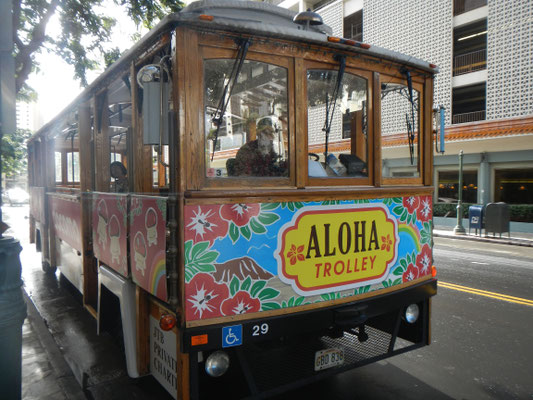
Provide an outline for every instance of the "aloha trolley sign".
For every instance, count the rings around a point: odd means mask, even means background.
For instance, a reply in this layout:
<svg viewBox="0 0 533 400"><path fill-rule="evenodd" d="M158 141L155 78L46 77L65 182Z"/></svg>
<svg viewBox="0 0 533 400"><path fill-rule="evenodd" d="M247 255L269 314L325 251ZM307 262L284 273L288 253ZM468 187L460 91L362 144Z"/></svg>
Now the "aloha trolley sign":
<svg viewBox="0 0 533 400"><path fill-rule="evenodd" d="M322 207L306 207L296 212L291 221L283 226L278 237L278 250L275 255L278 260L279 276L282 281L290 285L296 293L304 296L315 295L354 288L364 285L380 283L386 279L390 269L396 262L399 239L397 222L386 206L379 204L330 206L326 210Z"/></svg>

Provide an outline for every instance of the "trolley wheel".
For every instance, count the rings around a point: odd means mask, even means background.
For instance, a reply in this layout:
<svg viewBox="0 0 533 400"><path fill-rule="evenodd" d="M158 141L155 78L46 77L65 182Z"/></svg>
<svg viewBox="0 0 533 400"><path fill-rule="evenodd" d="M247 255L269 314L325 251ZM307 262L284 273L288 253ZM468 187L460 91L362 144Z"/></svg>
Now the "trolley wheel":
<svg viewBox="0 0 533 400"><path fill-rule="evenodd" d="M47 261L43 261L42 264L42 268L43 272L53 274L56 272L57 268L56 266L51 266Z"/></svg>

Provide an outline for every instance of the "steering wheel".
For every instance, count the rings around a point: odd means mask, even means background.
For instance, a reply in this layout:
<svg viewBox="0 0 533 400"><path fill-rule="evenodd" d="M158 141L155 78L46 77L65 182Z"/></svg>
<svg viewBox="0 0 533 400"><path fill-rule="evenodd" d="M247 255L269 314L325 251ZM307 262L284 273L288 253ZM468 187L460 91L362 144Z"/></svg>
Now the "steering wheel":
<svg viewBox="0 0 533 400"><path fill-rule="evenodd" d="M318 154L314 153L308 153L308 156L314 158L313 162L314 161L319 161L320 158Z"/></svg>

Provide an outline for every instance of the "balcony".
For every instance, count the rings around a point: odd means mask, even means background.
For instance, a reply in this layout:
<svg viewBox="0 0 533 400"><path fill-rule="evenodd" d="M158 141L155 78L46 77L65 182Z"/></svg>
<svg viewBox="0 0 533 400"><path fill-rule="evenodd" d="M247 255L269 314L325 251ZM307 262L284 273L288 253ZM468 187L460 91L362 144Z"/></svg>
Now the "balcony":
<svg viewBox="0 0 533 400"><path fill-rule="evenodd" d="M484 120L486 119L486 111L484 110L479 110L481 111L467 112L469 113L456 114L452 116L452 124L456 124L465 123Z"/></svg>
<svg viewBox="0 0 533 400"><path fill-rule="evenodd" d="M460 15L467 12L487 5L487 0L454 0L454 16Z"/></svg>
<svg viewBox="0 0 533 400"><path fill-rule="evenodd" d="M477 71L486 69L487 59L487 53L486 49L483 49L456 56L454 59L453 76L461 75Z"/></svg>

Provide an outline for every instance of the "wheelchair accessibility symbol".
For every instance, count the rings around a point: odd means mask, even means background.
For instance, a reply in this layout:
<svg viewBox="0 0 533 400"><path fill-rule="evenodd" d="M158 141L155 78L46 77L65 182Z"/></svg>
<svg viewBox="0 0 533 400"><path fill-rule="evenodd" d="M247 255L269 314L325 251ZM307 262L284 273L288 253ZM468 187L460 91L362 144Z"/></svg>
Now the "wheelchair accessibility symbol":
<svg viewBox="0 0 533 400"><path fill-rule="evenodd" d="M242 345L242 325L236 325L234 326L228 326L222 328L222 348L231 347Z"/></svg>

